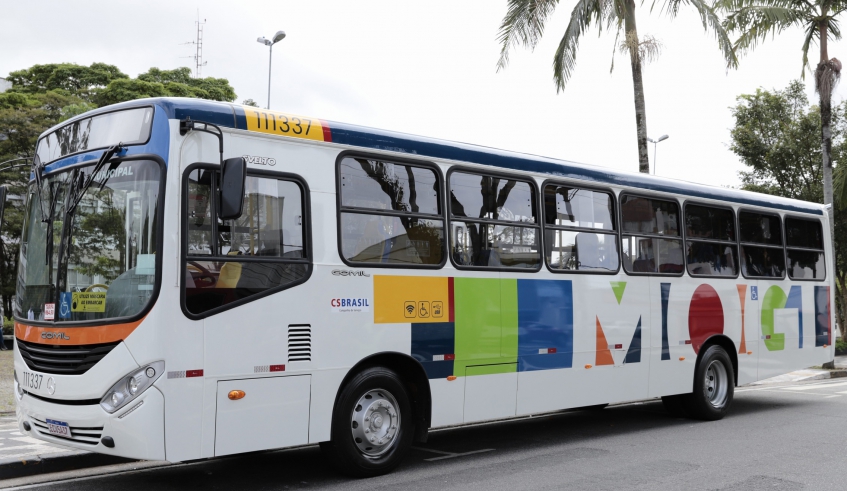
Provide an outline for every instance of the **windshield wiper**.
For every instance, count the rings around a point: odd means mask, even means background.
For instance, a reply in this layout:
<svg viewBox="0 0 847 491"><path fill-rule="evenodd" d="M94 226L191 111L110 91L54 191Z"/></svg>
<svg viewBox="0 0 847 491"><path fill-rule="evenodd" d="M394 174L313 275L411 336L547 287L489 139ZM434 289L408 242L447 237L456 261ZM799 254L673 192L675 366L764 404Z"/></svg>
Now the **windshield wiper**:
<svg viewBox="0 0 847 491"><path fill-rule="evenodd" d="M116 154L122 153L125 149L120 142L118 144L108 148L95 165L91 173L85 181L77 186L73 186L69 191L72 194L66 214L69 218L74 213L75 209L82 199L88 188L89 188L100 171L109 160ZM105 179L101 188L105 185Z"/></svg>

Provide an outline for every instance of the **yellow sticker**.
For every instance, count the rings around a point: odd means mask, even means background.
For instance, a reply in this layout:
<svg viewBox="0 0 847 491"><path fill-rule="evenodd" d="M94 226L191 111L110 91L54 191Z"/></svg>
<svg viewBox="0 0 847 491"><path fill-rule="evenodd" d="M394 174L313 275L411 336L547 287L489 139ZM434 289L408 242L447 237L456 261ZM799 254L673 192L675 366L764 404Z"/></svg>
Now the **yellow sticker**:
<svg viewBox="0 0 847 491"><path fill-rule="evenodd" d="M449 278L443 277L399 276L375 275L374 280L374 323L441 323L450 321L449 309L450 305L449 286Z"/></svg>
<svg viewBox="0 0 847 491"><path fill-rule="evenodd" d="M248 130L277 135L321 141L331 141L328 127L324 127L322 122L318 119L248 107L244 107Z"/></svg>
<svg viewBox="0 0 847 491"><path fill-rule="evenodd" d="M71 310L74 312L105 312L106 292L73 292Z"/></svg>

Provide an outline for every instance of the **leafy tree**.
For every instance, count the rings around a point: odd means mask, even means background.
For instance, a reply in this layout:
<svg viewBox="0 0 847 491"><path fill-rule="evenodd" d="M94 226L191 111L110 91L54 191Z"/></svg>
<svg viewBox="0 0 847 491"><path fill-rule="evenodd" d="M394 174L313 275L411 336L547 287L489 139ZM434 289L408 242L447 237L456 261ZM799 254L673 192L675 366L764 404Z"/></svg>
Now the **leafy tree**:
<svg viewBox="0 0 847 491"><path fill-rule="evenodd" d="M11 72L7 78L13 85L11 91L28 94L34 94L45 93L49 91L62 91L67 94L72 94L87 102L91 102L98 89L106 88L112 81L130 78L115 66L102 63L94 63L89 67L68 63L37 65L27 69Z"/></svg>
<svg viewBox="0 0 847 491"><path fill-rule="evenodd" d="M715 7L730 13L724 22L725 30L741 34L734 44L734 49L741 54L751 51L760 43L791 27L801 27L805 32L802 48L802 59L801 76L805 76L806 68L810 69L808 55L812 43L817 42L819 47L819 61L815 70L815 88L819 98L821 152L819 153L823 169L823 203L833 204L832 152L833 146L833 117L831 99L833 88L840 78L841 62L835 58L830 59L828 55L828 42L830 38L837 40L841 38L838 17L847 10L847 2L840 0L718 0Z"/></svg>
<svg viewBox="0 0 847 491"><path fill-rule="evenodd" d="M750 170L741 172L742 188L762 193L822 203L824 196L820 135L821 121L819 107L810 105L801 81L792 81L786 89L772 91L757 89L756 93L738 96L736 105L730 109L736 121L731 131L731 149ZM837 213L834 219L834 244L837 294L836 313L845 340L847 340L847 251L847 213ZM839 160L847 150L847 101L838 106L833 113L832 122L833 155ZM847 165L835 168L836 182L847 182ZM839 196L836 205L847 209L847 200Z"/></svg>
<svg viewBox="0 0 847 491"><path fill-rule="evenodd" d="M820 128L820 114L817 106L810 107L801 81L793 81L786 89L770 91L759 89L753 94L740 95L737 99L738 105L731 109L736 124L731 131L732 142L730 147L751 170L740 173L744 189L809 201L819 201L822 195L821 150L816 130ZM843 139L843 124L836 126L839 140Z"/></svg>
<svg viewBox="0 0 847 491"><path fill-rule="evenodd" d="M191 69L184 67L172 70L161 70L157 68L151 68L148 72L140 74L136 79L115 80L99 93L96 100L100 106L147 97L189 97L231 102L236 99L235 91L229 84L228 80L210 77L199 79L191 78Z"/></svg>
<svg viewBox="0 0 847 491"><path fill-rule="evenodd" d="M242 105L247 106L255 107L259 107L259 104L252 99L253 98L249 98L242 101Z"/></svg>
<svg viewBox="0 0 847 491"><path fill-rule="evenodd" d="M640 172L649 173L646 114L642 73L642 63L658 55L658 42L650 36L639 37L635 15L636 5L635 0L578 0L571 13L570 21L560 42L553 61L554 81L559 92L564 89L575 67L577 52L580 38L595 25L601 33L604 28L616 31L616 41L623 33L624 39L620 46L622 52L629 54L633 83ZM498 40L501 45L501 54L498 63L498 70L506 67L509 60L509 50L514 45L521 44L534 49L542 36L546 22L560 0L508 0L508 10L501 24ZM697 10L704 28L714 32L728 67L737 67L737 61L730 41L719 19L708 3L702 0L665 0L662 10L674 19L682 6L690 6Z"/></svg>

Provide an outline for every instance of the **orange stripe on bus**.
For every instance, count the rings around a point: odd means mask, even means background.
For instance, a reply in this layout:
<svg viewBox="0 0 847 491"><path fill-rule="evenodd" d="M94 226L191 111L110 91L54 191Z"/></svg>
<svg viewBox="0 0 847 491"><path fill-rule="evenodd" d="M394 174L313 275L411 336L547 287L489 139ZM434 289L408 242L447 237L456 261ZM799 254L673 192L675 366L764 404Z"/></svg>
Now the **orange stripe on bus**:
<svg viewBox="0 0 847 491"><path fill-rule="evenodd" d="M141 323L143 318L135 322L85 327L45 327L29 325L15 322L15 335L17 339L27 342L58 345L81 345L100 344L121 341L128 337ZM52 335L44 336L48 333Z"/></svg>

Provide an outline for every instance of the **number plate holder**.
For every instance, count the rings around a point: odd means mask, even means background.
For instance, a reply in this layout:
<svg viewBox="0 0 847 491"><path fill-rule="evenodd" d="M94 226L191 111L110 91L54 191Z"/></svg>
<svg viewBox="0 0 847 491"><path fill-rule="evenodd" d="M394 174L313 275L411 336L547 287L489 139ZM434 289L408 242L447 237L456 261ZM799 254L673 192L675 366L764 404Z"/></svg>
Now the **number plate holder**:
<svg viewBox="0 0 847 491"><path fill-rule="evenodd" d="M46 421L48 429L48 433L51 435L66 438L72 438L71 430L68 423L55 420L47 419Z"/></svg>

